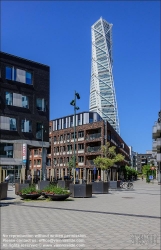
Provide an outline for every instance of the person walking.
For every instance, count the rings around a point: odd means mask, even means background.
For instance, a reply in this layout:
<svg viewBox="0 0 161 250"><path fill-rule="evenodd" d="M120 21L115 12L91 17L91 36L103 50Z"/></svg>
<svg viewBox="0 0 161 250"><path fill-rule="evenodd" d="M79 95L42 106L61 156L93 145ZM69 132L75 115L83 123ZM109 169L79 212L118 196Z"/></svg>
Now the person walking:
<svg viewBox="0 0 161 250"><path fill-rule="evenodd" d="M10 178L9 174L7 177L6 175L5 182L9 182Z"/></svg>

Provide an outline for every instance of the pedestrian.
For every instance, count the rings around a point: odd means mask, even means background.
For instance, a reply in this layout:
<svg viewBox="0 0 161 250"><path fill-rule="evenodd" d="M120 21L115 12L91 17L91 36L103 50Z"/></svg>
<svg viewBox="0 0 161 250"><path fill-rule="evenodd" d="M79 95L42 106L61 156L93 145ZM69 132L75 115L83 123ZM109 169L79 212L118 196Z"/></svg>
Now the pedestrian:
<svg viewBox="0 0 161 250"><path fill-rule="evenodd" d="M31 180L31 175L29 174L27 178L27 180Z"/></svg>
<svg viewBox="0 0 161 250"><path fill-rule="evenodd" d="M9 174L5 179L5 182L9 182L10 178Z"/></svg>
<svg viewBox="0 0 161 250"><path fill-rule="evenodd" d="M142 174L142 182L144 177Z"/></svg>

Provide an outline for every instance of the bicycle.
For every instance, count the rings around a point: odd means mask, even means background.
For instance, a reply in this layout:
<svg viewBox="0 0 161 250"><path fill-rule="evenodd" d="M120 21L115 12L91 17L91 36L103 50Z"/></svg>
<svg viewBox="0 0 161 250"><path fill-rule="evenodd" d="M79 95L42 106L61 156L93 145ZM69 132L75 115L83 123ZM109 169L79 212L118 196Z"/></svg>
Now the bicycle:
<svg viewBox="0 0 161 250"><path fill-rule="evenodd" d="M130 182L123 182L120 184L120 188L129 189L133 189L134 186L132 182L128 181Z"/></svg>

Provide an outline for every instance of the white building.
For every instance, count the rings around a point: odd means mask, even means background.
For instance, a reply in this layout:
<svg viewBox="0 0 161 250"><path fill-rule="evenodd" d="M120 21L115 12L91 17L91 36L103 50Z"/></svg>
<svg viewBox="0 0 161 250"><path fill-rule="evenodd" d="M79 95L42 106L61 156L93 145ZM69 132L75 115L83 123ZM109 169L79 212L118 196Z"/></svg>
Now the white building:
<svg viewBox="0 0 161 250"><path fill-rule="evenodd" d="M152 135L153 141L153 155L155 159L155 161L157 164L157 168L158 182L161 183L161 110L159 113L159 117L157 123L156 121L153 127Z"/></svg>
<svg viewBox="0 0 161 250"><path fill-rule="evenodd" d="M112 57L112 24L109 23L101 17L97 22L93 24L91 28L92 38L92 58L91 73L90 96L90 102L89 107L90 111L97 112L103 119L108 121L115 130L120 133L118 114L116 98L114 84L112 69L113 62Z"/></svg>

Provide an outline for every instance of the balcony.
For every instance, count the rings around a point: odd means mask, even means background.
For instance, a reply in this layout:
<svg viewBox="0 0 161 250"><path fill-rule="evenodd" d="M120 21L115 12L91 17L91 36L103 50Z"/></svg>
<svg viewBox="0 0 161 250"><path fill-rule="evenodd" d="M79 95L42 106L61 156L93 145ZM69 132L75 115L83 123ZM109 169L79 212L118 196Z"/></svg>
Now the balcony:
<svg viewBox="0 0 161 250"><path fill-rule="evenodd" d="M80 162L79 161L78 166L84 166L84 162Z"/></svg>
<svg viewBox="0 0 161 250"><path fill-rule="evenodd" d="M84 153L84 149L80 149L79 148L78 153Z"/></svg>
<svg viewBox="0 0 161 250"><path fill-rule="evenodd" d="M152 135L153 139L158 139L156 138L160 137L161 131L161 123L156 123L153 127L152 131Z"/></svg>
<svg viewBox="0 0 161 250"><path fill-rule="evenodd" d="M161 153L157 153L157 162L161 162Z"/></svg>
<svg viewBox="0 0 161 250"><path fill-rule="evenodd" d="M96 134L91 134L87 135L86 140L93 140L97 139L101 137L101 133L94 133Z"/></svg>
<svg viewBox="0 0 161 250"><path fill-rule="evenodd" d="M84 137L80 137L79 139L78 137L78 141L83 141L84 139Z"/></svg>
<svg viewBox="0 0 161 250"><path fill-rule="evenodd" d="M99 146L96 146L92 147L87 147L87 148L86 152L93 153L93 152L97 152L101 150L101 147Z"/></svg>
<svg viewBox="0 0 161 250"><path fill-rule="evenodd" d="M161 138L157 138L156 143L157 141L157 148L161 148Z"/></svg>
<svg viewBox="0 0 161 250"><path fill-rule="evenodd" d="M157 141L153 141L152 150L155 151L157 150Z"/></svg>
<svg viewBox="0 0 161 250"><path fill-rule="evenodd" d="M93 166L95 166L94 161L92 160L87 160L87 161L86 165Z"/></svg>

